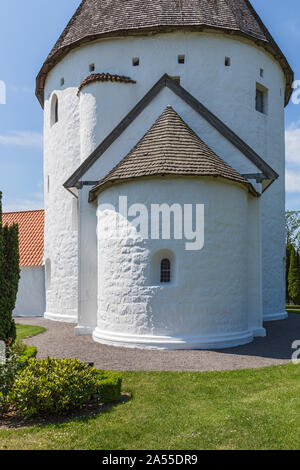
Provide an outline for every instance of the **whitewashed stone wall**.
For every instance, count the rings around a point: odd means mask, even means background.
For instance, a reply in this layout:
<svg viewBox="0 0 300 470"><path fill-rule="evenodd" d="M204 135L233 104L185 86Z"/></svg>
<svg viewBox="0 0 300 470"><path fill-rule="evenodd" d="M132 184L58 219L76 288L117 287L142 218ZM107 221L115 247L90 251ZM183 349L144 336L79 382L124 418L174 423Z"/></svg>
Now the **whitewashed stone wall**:
<svg viewBox="0 0 300 470"><path fill-rule="evenodd" d="M263 290L264 314L267 319L284 317L284 94L285 86L283 72L273 57L247 40L232 38L219 32L191 33L177 33L144 37L132 37L94 42L70 52L49 74L46 85L45 128L45 180L50 172L55 181L52 195L46 197L46 249L52 264L53 289L47 295L47 312L74 319L77 315L77 236L70 228L71 195L61 188L62 183L144 95L164 73L181 77L181 84L220 118L251 146L280 174L280 179L262 196ZM79 83L90 74L88 66L95 63L95 72L107 72L130 76L137 81L136 85L109 83L95 83L84 88L78 98L77 93ZM262 115L255 110L255 98L256 82L268 88L268 115ZM54 90L58 93L60 104L60 123L49 129L49 99ZM186 54L185 65L178 64L177 54ZM132 57L140 57L140 67L132 67ZM212 135L200 135L213 148ZM80 285L86 300L88 288L81 279ZM188 122L194 114L191 110L181 116ZM231 58L231 67L224 67L225 56ZM92 316L85 308L80 314L82 318ZM114 157L116 162L126 155L117 153ZM264 78L260 77L260 68L264 68ZM225 150L229 146L220 138ZM63 76L65 85L60 86L60 81Z"/></svg>
<svg viewBox="0 0 300 470"><path fill-rule="evenodd" d="M248 226L248 195L245 189L237 185L211 179L200 179L169 178L142 180L116 186L101 193L98 199L98 325L94 333L94 339L101 342L135 347L170 348L216 348L247 343L252 340L254 334L263 334L262 317L253 319L248 303L248 269L253 260L249 248L259 252L257 245L249 245L249 231L258 229ZM143 203L147 205L149 216L149 228L151 224L151 204L205 204L205 247L199 251L185 251L186 240L163 240L143 239L130 224L130 218L124 218L119 212L119 195L128 196L128 205ZM167 256L172 262L172 283L160 284L160 260ZM114 229L114 220L117 216L122 224L130 228L129 235L119 238ZM117 210L103 210L103 204L112 204Z"/></svg>
<svg viewBox="0 0 300 470"><path fill-rule="evenodd" d="M67 89L63 92L56 92L59 101L58 114L58 122L51 126L51 105L52 93L45 103L44 150L45 218L45 250L44 257L46 261L46 278L47 276L47 266L51 266L51 271L49 281L46 286L46 307L45 318L56 320L76 323L78 316L78 229L74 224L76 207L74 203L74 197L62 187L69 175L80 165L80 137L79 114L77 98L71 90Z"/></svg>

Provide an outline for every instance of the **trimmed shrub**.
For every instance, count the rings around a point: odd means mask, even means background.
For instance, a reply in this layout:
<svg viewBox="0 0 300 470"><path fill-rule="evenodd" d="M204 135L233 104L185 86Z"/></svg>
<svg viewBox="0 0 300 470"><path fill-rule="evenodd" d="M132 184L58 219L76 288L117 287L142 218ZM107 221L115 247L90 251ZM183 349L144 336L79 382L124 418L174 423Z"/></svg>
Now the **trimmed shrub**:
<svg viewBox="0 0 300 470"><path fill-rule="evenodd" d="M9 392L11 388L14 381L16 375L19 369L18 355L16 354L12 354L11 352L7 358L5 364L1 364L0 367L0 391L3 395L7 395Z"/></svg>
<svg viewBox="0 0 300 470"><path fill-rule="evenodd" d="M11 404L18 412L25 416L31 416L39 414L59 414L73 409L80 408L85 404L89 403L93 397L97 396L99 402L115 401L119 398L121 387L121 377L112 373L100 372L86 364L76 359L66 359L62 360L49 358L45 360L40 360L30 359L28 366L18 373L9 396Z"/></svg>
<svg viewBox="0 0 300 470"><path fill-rule="evenodd" d="M30 358L36 358L37 354L37 348L33 346L27 346L25 342L22 340L18 339L15 343L11 349L12 353L17 355L18 360L20 363L20 367L21 369L22 365L27 365Z"/></svg>
<svg viewBox="0 0 300 470"><path fill-rule="evenodd" d="M25 364L26 365L28 364L30 359L35 359L37 355L37 348L33 346L27 346L24 351L20 354L19 359L20 362Z"/></svg>
<svg viewBox="0 0 300 470"><path fill-rule="evenodd" d="M15 307L16 300L20 275L19 260L18 233L18 225L14 224L10 227L6 226L2 227L2 194L0 191L0 340L4 341L7 347L11 347L16 338L16 329L12 314Z"/></svg>
<svg viewBox="0 0 300 470"><path fill-rule="evenodd" d="M9 351L6 360L5 364L0 364L0 415L7 412L10 404L9 395L12 389L17 373L23 369L28 365L30 358L35 358L37 354L37 348L28 346L22 341L17 341Z"/></svg>
<svg viewBox="0 0 300 470"><path fill-rule="evenodd" d="M97 389L98 401L102 403L109 403L114 402L118 400L121 394L122 378L121 374L117 372L107 371L99 371L98 369L97 374L98 384Z"/></svg>
<svg viewBox="0 0 300 470"><path fill-rule="evenodd" d="M298 304L300 300L300 263L299 254L293 247L290 252L290 261L288 279L288 287L289 297L293 303Z"/></svg>
<svg viewBox="0 0 300 470"><path fill-rule="evenodd" d="M10 352L6 360L5 364L0 364L0 415L6 413L9 407L9 400L8 396L11 390L17 373L20 368L19 357L16 353Z"/></svg>

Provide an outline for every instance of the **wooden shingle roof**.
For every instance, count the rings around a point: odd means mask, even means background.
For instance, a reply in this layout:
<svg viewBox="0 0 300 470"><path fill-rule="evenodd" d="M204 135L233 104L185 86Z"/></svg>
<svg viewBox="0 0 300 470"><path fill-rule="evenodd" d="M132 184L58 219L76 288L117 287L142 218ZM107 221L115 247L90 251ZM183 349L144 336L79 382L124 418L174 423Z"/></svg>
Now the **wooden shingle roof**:
<svg viewBox="0 0 300 470"><path fill-rule="evenodd" d="M139 142L119 164L90 191L90 202L94 200L101 191L116 183L122 183L137 178L159 176L182 176L205 177L219 177L245 185L253 194L257 195L252 185L239 173L213 152L180 117L171 106L168 106L151 128Z"/></svg>
<svg viewBox="0 0 300 470"><path fill-rule="evenodd" d="M36 95L43 106L44 96L44 87L47 74L58 61L73 48L77 47L85 42L106 37L117 37L135 34L167 32L182 29L197 31L209 28L222 30L224 32L248 38L269 51L282 66L287 79L286 98L286 103L288 102L292 91L293 73L284 55L252 6L249 0L83 0L76 12L63 32L47 58L37 78Z"/></svg>
<svg viewBox="0 0 300 470"><path fill-rule="evenodd" d="M3 213L2 220L3 225L8 224L9 226L15 223L18 224L19 232L19 244L20 266L42 266L43 261L44 243L44 210L36 210L32 211L18 212Z"/></svg>

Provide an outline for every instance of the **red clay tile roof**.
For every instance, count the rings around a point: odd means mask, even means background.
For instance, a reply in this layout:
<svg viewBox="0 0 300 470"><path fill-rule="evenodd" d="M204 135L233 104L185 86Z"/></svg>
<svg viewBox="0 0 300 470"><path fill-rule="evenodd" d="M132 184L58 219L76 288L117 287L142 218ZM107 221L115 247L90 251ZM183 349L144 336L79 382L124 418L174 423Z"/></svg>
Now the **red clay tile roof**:
<svg viewBox="0 0 300 470"><path fill-rule="evenodd" d="M90 191L90 201L94 200L101 191L113 184L126 182L136 178L158 176L180 176L209 177L220 177L243 185L256 196L258 195L251 184L239 173L217 155L206 145L182 119L171 106L168 106L155 122L151 128L138 143L120 163L112 169L107 176L100 180L96 186Z"/></svg>
<svg viewBox="0 0 300 470"><path fill-rule="evenodd" d="M78 89L78 95L83 88L91 83L96 82L109 82L125 83L134 84L137 82L130 78L131 77L117 75L108 73L96 73L89 75L81 84Z"/></svg>
<svg viewBox="0 0 300 470"><path fill-rule="evenodd" d="M249 0L96 0L83 0L48 56L37 78L36 95L43 106L45 80L50 70L72 49L84 43L101 38L127 36L131 34L138 34L167 32L182 29L200 31L207 28L218 29L224 32L248 38L271 53L282 66L287 79L286 90L286 103L288 102L292 91L293 73L284 55L252 6Z"/></svg>
<svg viewBox="0 0 300 470"><path fill-rule="evenodd" d="M6 224L11 225L16 222L19 227L19 240L20 262L20 266L42 266L44 247L44 210L35 210L33 211L3 213L2 222L4 226Z"/></svg>

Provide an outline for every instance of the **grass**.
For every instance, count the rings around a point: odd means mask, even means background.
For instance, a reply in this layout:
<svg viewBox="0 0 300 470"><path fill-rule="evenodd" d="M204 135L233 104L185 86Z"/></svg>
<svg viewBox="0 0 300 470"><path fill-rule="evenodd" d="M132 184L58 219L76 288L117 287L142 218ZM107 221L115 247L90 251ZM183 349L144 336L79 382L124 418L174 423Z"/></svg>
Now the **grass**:
<svg viewBox="0 0 300 470"><path fill-rule="evenodd" d="M87 417L72 419L60 424L50 424L22 429L0 429L0 449L47 449L51 450L64 449L83 449L130 450L139 449L152 450L233 449L300 449L300 366L288 365L260 369L223 372L198 373L180 372L124 372L123 390L132 393L132 400L115 406L100 414Z"/></svg>
<svg viewBox="0 0 300 470"><path fill-rule="evenodd" d="M42 333L46 331L46 329L42 327L29 325L16 324L17 334L17 339L22 340L26 339L27 338L35 336Z"/></svg>
<svg viewBox="0 0 300 470"><path fill-rule="evenodd" d="M288 307L286 311L290 314L290 313L299 314L300 314L300 309L289 309Z"/></svg>

